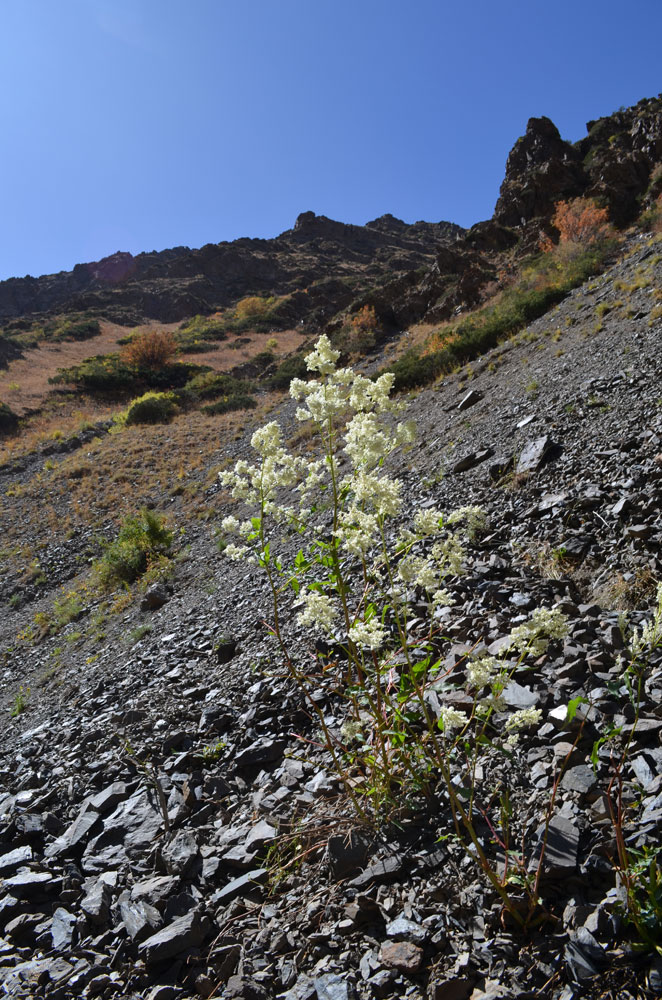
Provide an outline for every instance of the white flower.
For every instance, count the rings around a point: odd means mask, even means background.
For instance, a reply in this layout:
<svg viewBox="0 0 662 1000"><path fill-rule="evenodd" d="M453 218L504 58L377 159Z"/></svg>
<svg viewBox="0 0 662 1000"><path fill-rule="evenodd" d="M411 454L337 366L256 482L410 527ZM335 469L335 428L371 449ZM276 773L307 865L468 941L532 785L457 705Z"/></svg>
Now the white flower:
<svg viewBox="0 0 662 1000"><path fill-rule="evenodd" d="M336 611L329 597L316 591L307 591L301 596L304 607L297 617L299 624L306 626L320 626L328 631L332 628L337 616Z"/></svg>
<svg viewBox="0 0 662 1000"><path fill-rule="evenodd" d="M233 515L229 515L224 518L221 523L222 530L228 533L233 533L238 532L240 523L238 519Z"/></svg>
<svg viewBox="0 0 662 1000"><path fill-rule="evenodd" d="M513 712L506 722L505 727L507 731L515 731L537 725L542 716L542 710L534 708L528 708Z"/></svg>
<svg viewBox="0 0 662 1000"><path fill-rule="evenodd" d="M455 576L460 574L462 570L462 563L464 556L464 549L459 539L456 536L452 535L447 538L436 542L432 548L431 553L432 558L437 562L440 575L445 576L451 575Z"/></svg>
<svg viewBox="0 0 662 1000"><path fill-rule="evenodd" d="M248 546L239 546L234 543L231 543L224 549L223 554L232 561L237 561L244 558L249 551Z"/></svg>
<svg viewBox="0 0 662 1000"><path fill-rule="evenodd" d="M258 453L264 457L269 456L275 456L282 449L281 430L280 426L276 421L271 421L257 430L252 436L251 441L251 445Z"/></svg>
<svg viewBox="0 0 662 1000"><path fill-rule="evenodd" d="M447 524L452 524L461 521L465 522L468 536L471 540L480 532L484 530L487 524L487 517L483 509L477 506L464 506L451 513L448 518Z"/></svg>
<svg viewBox="0 0 662 1000"><path fill-rule="evenodd" d="M335 364L340 356L340 351L333 348L327 336L323 334L316 343L314 351L307 355L305 359L308 369L312 371L317 371L323 374L331 374L335 369Z"/></svg>
<svg viewBox="0 0 662 1000"><path fill-rule="evenodd" d="M435 509L422 510L417 512L414 519L414 524L417 530L420 535L427 535L438 534L441 529L440 527L443 523L444 514L440 511Z"/></svg>
<svg viewBox="0 0 662 1000"><path fill-rule="evenodd" d="M401 506L401 481L386 477L359 471L354 478L347 481L347 483L353 491L357 501L361 504L370 504L378 515L389 517L397 514Z"/></svg>
<svg viewBox="0 0 662 1000"><path fill-rule="evenodd" d="M438 589L431 595L431 600L433 607L452 607L455 603L448 590L446 589Z"/></svg>
<svg viewBox="0 0 662 1000"><path fill-rule="evenodd" d="M302 399L305 396L307 388L307 383L300 379L295 378L290 381L289 391L292 398L298 401Z"/></svg>
<svg viewBox="0 0 662 1000"><path fill-rule="evenodd" d="M510 632L510 645L523 654L529 652L537 656L545 652L551 639L563 639L567 634L567 618L563 613L555 609L538 608L533 611L529 620Z"/></svg>
<svg viewBox="0 0 662 1000"><path fill-rule="evenodd" d="M467 725L469 721L467 715L463 712L450 707L442 706L440 709L438 721L439 728L448 733L454 729L460 729Z"/></svg>
<svg viewBox="0 0 662 1000"><path fill-rule="evenodd" d="M656 597L657 603L653 619L644 623L640 630L633 629L630 645L631 653L634 659L645 652L653 650L662 643L662 583L658 583Z"/></svg>
<svg viewBox="0 0 662 1000"><path fill-rule="evenodd" d="M495 675L502 667L502 663L494 657L486 656L470 662L467 672L467 678L471 687L479 690L491 683Z"/></svg>
<svg viewBox="0 0 662 1000"><path fill-rule="evenodd" d="M376 516L353 506L348 510L346 515L341 516L339 526L334 533L345 550L355 555L362 556L374 545L379 532L379 525Z"/></svg>
<svg viewBox="0 0 662 1000"><path fill-rule="evenodd" d="M378 619L373 618L368 622L359 622L350 628L349 633L349 637L358 647L366 647L372 650L377 650L381 648L386 638L386 633Z"/></svg>

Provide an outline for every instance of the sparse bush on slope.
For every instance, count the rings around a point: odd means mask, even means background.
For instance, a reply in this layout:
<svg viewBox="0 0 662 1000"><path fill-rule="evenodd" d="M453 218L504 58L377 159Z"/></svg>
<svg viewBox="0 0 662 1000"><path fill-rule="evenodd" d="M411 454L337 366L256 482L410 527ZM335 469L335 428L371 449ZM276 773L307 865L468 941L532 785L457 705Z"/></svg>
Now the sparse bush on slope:
<svg viewBox="0 0 662 1000"><path fill-rule="evenodd" d="M127 517L124 521L115 541L109 544L100 560L95 565L95 575L100 586L105 590L109 590L121 584L130 584L144 574L151 561L168 553L173 542L173 533L167 528L164 520L152 511L145 508L136 515Z"/></svg>
<svg viewBox="0 0 662 1000"><path fill-rule="evenodd" d="M125 416L126 425L139 424L153 424L169 422L178 411L177 398L176 394L172 392L161 393L157 392L148 392L130 403Z"/></svg>
<svg viewBox="0 0 662 1000"><path fill-rule="evenodd" d="M410 351L385 369L396 374L395 391L428 384L440 375L490 350L503 340L532 322L564 299L569 292L600 271L613 244L609 241L595 241L588 247L570 255L562 250L546 253L532 260L522 271L517 283L500 294L495 301L476 310L457 322L432 335L425 352Z"/></svg>
<svg viewBox="0 0 662 1000"><path fill-rule="evenodd" d="M148 331L133 337L124 347L121 358L126 365L141 369L145 368L158 370L162 369L168 365L177 351L177 344L173 335L169 332L157 331Z"/></svg>
<svg viewBox="0 0 662 1000"><path fill-rule="evenodd" d="M181 389L194 375L209 371L208 367L179 362L171 363L159 368L147 367L141 368L127 364L117 353L88 358L79 364L66 368L58 369L57 374L49 379L50 384L73 384L83 391L95 394L121 395L147 388L161 390Z"/></svg>

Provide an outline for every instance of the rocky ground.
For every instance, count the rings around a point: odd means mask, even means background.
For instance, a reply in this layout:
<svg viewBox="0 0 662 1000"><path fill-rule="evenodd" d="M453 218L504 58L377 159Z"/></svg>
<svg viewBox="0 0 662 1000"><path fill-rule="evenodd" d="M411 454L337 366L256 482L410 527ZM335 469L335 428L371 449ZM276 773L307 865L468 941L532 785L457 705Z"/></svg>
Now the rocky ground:
<svg viewBox="0 0 662 1000"><path fill-rule="evenodd" d="M653 859L662 823L662 659L659 648L649 659L637 715L622 681L635 627L653 618L656 581L662 580L662 364L660 360L662 257L659 242L636 237L623 260L517 337L409 402L420 442L397 459L410 513L422 506L482 505L490 529L470 545L464 573L449 582L456 604L444 612L439 654L460 679L469 648L499 649L506 635L538 606L559 608L568 618L568 636L517 672L505 695L511 708L541 708L541 723L522 737L507 766L487 759L479 794L488 812L494 781L509 788L529 865L539 859L546 815L550 824L538 888L547 920L525 934L517 930L471 858L457 845L443 793L430 806L403 809L392 824L374 828L358 822L319 742L305 701L287 677L262 622L270 616L266 590L256 567L222 559L203 524L187 524L187 546L170 581L105 621L103 640L84 628L95 615L92 597L80 620L32 646L15 638L29 626L36 605L3 610L1 626L6 733L0 763L0 980L7 996L173 998L202 996L304 1000L419 997L448 1000L518 997L652 997L662 995L662 966L654 951L641 950L626 920L609 799L614 800L614 762L631 736L621 775L627 845ZM332 731L344 722L345 704L322 678L313 693ZM292 616L285 626L302 662L313 657L314 637L299 632ZM212 481L206 495L221 517L230 510L227 494ZM223 448L231 458L247 455L251 427ZM31 470L20 462L4 469L3 483L16 487ZM648 899L659 933L662 903L654 890ZM288 435L294 431L291 403L280 412ZM581 696L576 716L569 720L565 706ZM485 823L479 829L486 846L494 839ZM600 744L610 726L622 735Z"/></svg>

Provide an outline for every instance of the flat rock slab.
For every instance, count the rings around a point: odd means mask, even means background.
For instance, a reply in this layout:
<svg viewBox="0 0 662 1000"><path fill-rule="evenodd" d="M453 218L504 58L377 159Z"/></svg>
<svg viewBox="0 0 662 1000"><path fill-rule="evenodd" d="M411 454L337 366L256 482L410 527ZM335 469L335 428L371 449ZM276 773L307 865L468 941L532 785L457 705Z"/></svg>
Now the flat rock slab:
<svg viewBox="0 0 662 1000"><path fill-rule="evenodd" d="M348 984L340 975L334 974L327 974L314 979L313 983L316 993L317 1000L349 1000L354 994L350 989Z"/></svg>
<svg viewBox="0 0 662 1000"><path fill-rule="evenodd" d="M46 857L56 857L62 854L67 854L86 840L92 828L99 819L99 814L92 810L85 808L65 831L62 835L46 848Z"/></svg>
<svg viewBox="0 0 662 1000"><path fill-rule="evenodd" d="M255 890L258 886L262 886L268 877L268 869L263 868L255 869L240 877L233 880L213 895L213 902L218 905L226 905L243 895Z"/></svg>
<svg viewBox="0 0 662 1000"><path fill-rule="evenodd" d="M516 473L528 473L537 471L544 463L560 452L560 446L555 443L547 434L543 436L528 442L521 453L516 468Z"/></svg>
<svg viewBox="0 0 662 1000"><path fill-rule="evenodd" d="M356 874L363 866L366 860L369 848L369 839L359 831L353 830L346 834L337 834L330 837L327 846L327 856L332 875L337 880L343 879Z"/></svg>
<svg viewBox="0 0 662 1000"><path fill-rule="evenodd" d="M199 911L196 909L177 919L148 938L139 947L139 952L149 966L167 960L190 948L198 947L204 939L207 930L206 923L201 917Z"/></svg>
<svg viewBox="0 0 662 1000"><path fill-rule="evenodd" d="M475 467L494 455L493 448L486 448L476 452L471 452L457 461L451 468L451 473L458 474L467 471Z"/></svg>
<svg viewBox="0 0 662 1000"><path fill-rule="evenodd" d="M32 848L28 845L14 849L0 857L0 873L16 869L32 860L33 854Z"/></svg>
<svg viewBox="0 0 662 1000"><path fill-rule="evenodd" d="M576 870L579 841L579 829L571 820L562 815L554 816L549 825L543 861L543 871L545 875L551 875L560 876L567 875ZM541 844L544 836L544 827L540 830Z"/></svg>
<svg viewBox="0 0 662 1000"><path fill-rule="evenodd" d="M420 947L410 942L403 941L401 942L389 942L382 945L380 952L381 959L388 967L409 973L414 973L418 971L423 963L424 953Z"/></svg>
<svg viewBox="0 0 662 1000"><path fill-rule="evenodd" d="M408 871L408 867L400 856L395 855L377 862L369 867L358 876L351 880L350 885L356 888L364 888L372 884L391 884L398 881L400 877L405 877Z"/></svg>
<svg viewBox="0 0 662 1000"><path fill-rule="evenodd" d="M234 763L237 768L251 767L274 762L282 756L288 743L284 740L272 740L268 738L264 738L256 741L248 747L236 754L234 758Z"/></svg>
<svg viewBox="0 0 662 1000"><path fill-rule="evenodd" d="M178 890L180 883L180 878L171 876L157 876L136 882L131 889L131 899L148 903L158 909L160 904L164 905L168 898Z"/></svg>

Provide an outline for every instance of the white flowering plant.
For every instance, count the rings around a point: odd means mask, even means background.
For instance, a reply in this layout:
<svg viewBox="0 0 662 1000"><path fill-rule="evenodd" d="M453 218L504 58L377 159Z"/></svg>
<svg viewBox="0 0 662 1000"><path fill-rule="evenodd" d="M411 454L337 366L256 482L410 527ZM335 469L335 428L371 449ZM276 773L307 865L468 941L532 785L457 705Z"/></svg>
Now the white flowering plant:
<svg viewBox="0 0 662 1000"><path fill-rule="evenodd" d="M400 418L403 406L391 398L393 376L387 373L374 380L338 365L339 353L323 335L305 361L313 379L291 381L290 394L297 401L296 420L310 425L320 445L319 458L301 457L287 451L278 423L270 422L251 437L256 462L239 461L220 478L236 500L252 509L249 517L226 516L222 528L231 539L223 552L230 559L251 559L265 571L273 601L273 631L290 674L302 690L319 725L333 765L359 815L372 823L418 795L449 802L456 832L508 906L507 888L476 832L474 798L480 757L495 748L511 755L520 731L539 724L541 711L534 708L509 713L502 695L511 677L529 655L540 656L551 640L563 638L567 621L557 609L539 609L513 632L498 657L478 655L449 670L443 657L442 625L453 601L451 584L463 572L467 545L486 529L486 517L479 507L464 507L449 513L430 507L415 512L409 524L402 526L403 485L388 472L392 453L414 442L415 426ZM288 595L295 603L298 624L338 655L320 671L315 660L290 653L282 610ZM345 701L347 720L339 734L330 730L314 692L324 681ZM299 536L300 546L293 559L284 540ZM450 693L461 694L460 703L453 703Z"/></svg>
<svg viewBox="0 0 662 1000"><path fill-rule="evenodd" d="M631 756L645 694L646 685L659 678L661 667L657 655L657 665L653 666L655 655L662 647L662 581L656 587L656 602L651 616L639 626L627 633L627 620L623 620L622 629L630 657L623 669L621 681L633 710L633 719L625 731L620 727L609 726L606 733L593 746L592 762L597 769L599 748L605 743L614 744L611 749L612 758L615 762L606 795L616 846L616 855L614 862L624 894L624 915L627 923L634 928L644 949L662 954L662 866L659 861L660 851L659 846L638 848L627 826L628 821L633 822L633 804L629 801L625 792L624 775Z"/></svg>

